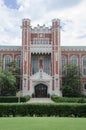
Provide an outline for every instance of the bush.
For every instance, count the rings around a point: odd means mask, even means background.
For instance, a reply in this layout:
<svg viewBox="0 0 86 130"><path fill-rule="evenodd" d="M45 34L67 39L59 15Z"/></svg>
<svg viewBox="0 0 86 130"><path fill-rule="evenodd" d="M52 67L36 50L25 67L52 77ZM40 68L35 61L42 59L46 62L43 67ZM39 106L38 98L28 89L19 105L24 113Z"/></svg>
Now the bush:
<svg viewBox="0 0 86 130"><path fill-rule="evenodd" d="M76 104L52 104L54 103L50 104L24 104L26 103L21 104L17 103L19 104L12 104L8 103L10 104L0 104L0 116L2 117L6 116L4 117L13 116L41 116L39 117L44 116L52 116L67 117L72 117L70 116L77 117L86 117L86 104L78 104L80 103Z"/></svg>
<svg viewBox="0 0 86 130"><path fill-rule="evenodd" d="M64 97L60 97L56 95L52 95L51 98L54 102L63 102L76 103L86 103L86 98L82 97L80 98L76 98Z"/></svg>
<svg viewBox="0 0 86 130"><path fill-rule="evenodd" d="M14 103L19 102L19 97L11 96L0 96L0 103ZM29 100L30 98L30 96L23 96L25 97L20 97L20 102L25 102Z"/></svg>

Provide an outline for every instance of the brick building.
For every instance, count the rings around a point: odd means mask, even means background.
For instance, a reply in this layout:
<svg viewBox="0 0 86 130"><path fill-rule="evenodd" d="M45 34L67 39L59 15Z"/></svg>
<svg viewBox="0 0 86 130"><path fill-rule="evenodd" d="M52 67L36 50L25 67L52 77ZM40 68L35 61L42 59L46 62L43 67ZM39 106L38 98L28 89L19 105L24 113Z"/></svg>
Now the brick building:
<svg viewBox="0 0 86 130"><path fill-rule="evenodd" d="M80 66L82 73L83 77L82 78L83 82L82 86L83 90L83 93L86 94L86 47L74 46L60 46L60 20L58 19L53 19L52 22L52 26L50 27L46 27L44 24L43 26L37 25L37 27L32 28L31 25L31 21L28 19L23 19L21 29L22 27L22 46L0 46L0 57L2 65L1 68L5 70L6 66L6 64L10 62L15 60L17 63L21 71L21 83L20 88L23 95L30 95L34 94L37 97L46 97L48 93L49 94L51 95L54 94L61 96L61 92L60 87L61 85L62 75L64 72L64 66L69 63L71 63Z"/></svg>

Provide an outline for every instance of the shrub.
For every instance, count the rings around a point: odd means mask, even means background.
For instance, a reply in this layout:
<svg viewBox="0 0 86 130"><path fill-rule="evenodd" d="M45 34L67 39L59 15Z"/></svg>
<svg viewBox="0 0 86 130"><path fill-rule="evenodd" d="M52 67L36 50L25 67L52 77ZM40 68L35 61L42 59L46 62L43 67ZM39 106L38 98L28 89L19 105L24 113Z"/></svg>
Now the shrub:
<svg viewBox="0 0 86 130"><path fill-rule="evenodd" d="M86 98L82 97L84 98L80 97L82 98L76 98L72 97L74 98L66 97L60 97L56 95L52 95L51 98L53 101L58 102L63 102L76 103L86 103Z"/></svg>
<svg viewBox="0 0 86 130"><path fill-rule="evenodd" d="M0 103L15 103L19 101L19 97L11 96L0 96ZM20 102L25 102L29 100L30 98L30 96L23 96L25 97L20 97Z"/></svg>
<svg viewBox="0 0 86 130"><path fill-rule="evenodd" d="M79 117L86 117L86 104L78 104L80 103L76 104L78 103L74 104L66 104L68 103L61 104L57 103L59 104L37 104L39 103L33 104L24 104L26 103L21 104L17 103L13 104L7 103L9 104L0 104L0 115L1 117L8 116L41 116L39 117L44 116L53 116L68 117L72 117L70 116Z"/></svg>

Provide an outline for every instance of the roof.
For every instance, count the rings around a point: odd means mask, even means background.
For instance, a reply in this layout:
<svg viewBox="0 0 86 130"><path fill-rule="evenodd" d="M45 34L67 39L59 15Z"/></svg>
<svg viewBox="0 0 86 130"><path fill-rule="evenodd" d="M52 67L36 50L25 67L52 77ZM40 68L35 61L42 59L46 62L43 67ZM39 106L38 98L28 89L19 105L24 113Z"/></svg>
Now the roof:
<svg viewBox="0 0 86 130"><path fill-rule="evenodd" d="M86 51L86 46L61 46L61 50L64 51Z"/></svg>
<svg viewBox="0 0 86 130"><path fill-rule="evenodd" d="M86 46L61 46L61 51L86 51ZM21 51L22 46L0 46L0 52L1 50L6 51L6 50L9 51Z"/></svg>
<svg viewBox="0 0 86 130"><path fill-rule="evenodd" d="M13 51L21 51L21 46L0 46L0 52L1 50L10 51L8 50Z"/></svg>

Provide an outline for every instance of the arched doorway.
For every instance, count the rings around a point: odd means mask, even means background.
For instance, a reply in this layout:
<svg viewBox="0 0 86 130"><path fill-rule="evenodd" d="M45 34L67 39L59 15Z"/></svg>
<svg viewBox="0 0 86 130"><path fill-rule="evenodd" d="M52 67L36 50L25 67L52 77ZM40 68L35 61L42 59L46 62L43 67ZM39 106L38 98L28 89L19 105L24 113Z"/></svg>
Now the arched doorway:
<svg viewBox="0 0 86 130"><path fill-rule="evenodd" d="M47 86L43 84L39 84L35 86L35 97L47 97Z"/></svg>

